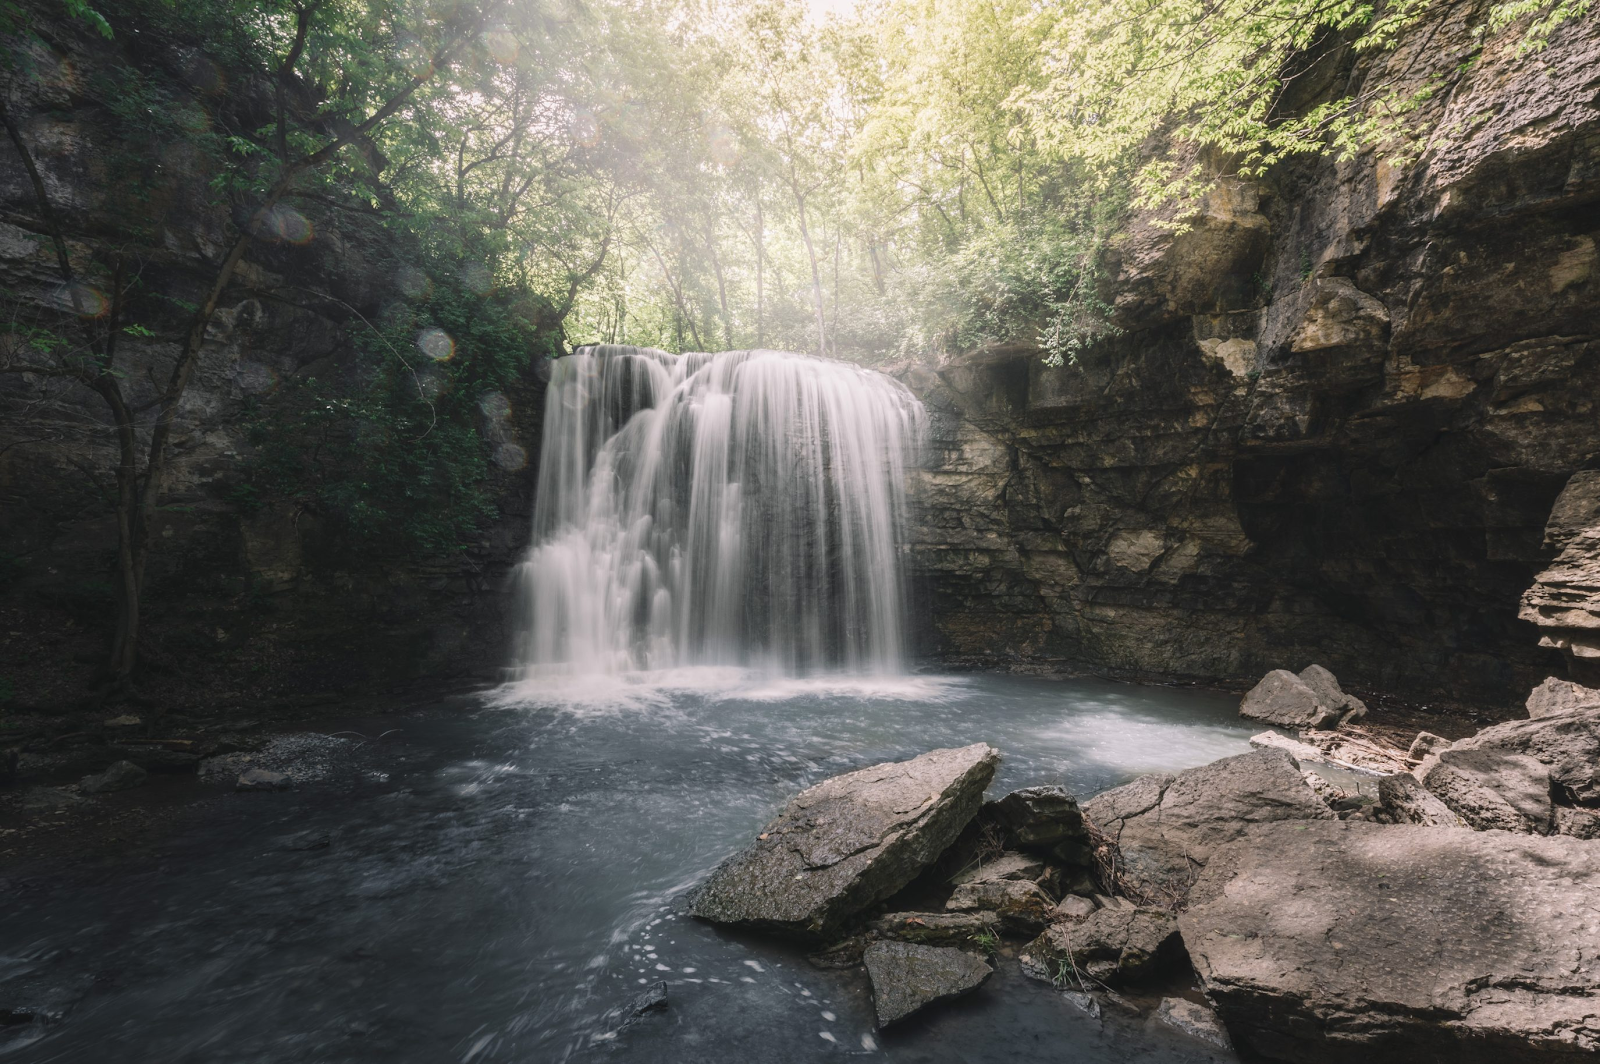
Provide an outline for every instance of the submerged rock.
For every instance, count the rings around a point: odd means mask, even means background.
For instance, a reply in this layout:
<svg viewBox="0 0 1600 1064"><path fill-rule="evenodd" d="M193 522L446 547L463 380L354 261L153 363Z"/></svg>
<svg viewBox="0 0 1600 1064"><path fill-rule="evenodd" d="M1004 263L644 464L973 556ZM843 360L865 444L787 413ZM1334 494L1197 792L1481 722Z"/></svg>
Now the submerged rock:
<svg viewBox="0 0 1600 1064"><path fill-rule="evenodd" d="M1198 1003L1181 998L1165 998L1161 1002L1154 1017L1157 1021L1185 1034L1221 1049L1231 1050L1232 1046L1225 1029L1214 1011Z"/></svg>
<svg viewBox="0 0 1600 1064"><path fill-rule="evenodd" d="M284 773L258 768L251 768L240 774L236 780L235 789L239 791L278 791L292 789L293 783L289 776Z"/></svg>
<svg viewBox="0 0 1600 1064"><path fill-rule="evenodd" d="M1321 666L1313 664L1297 674L1281 669L1270 672L1244 697L1240 709L1240 716L1281 727L1304 728L1330 728L1359 719L1367 714L1365 704L1353 696L1343 692L1333 674Z"/></svg>
<svg viewBox="0 0 1600 1064"><path fill-rule="evenodd" d="M1554 716L1578 710L1600 708L1600 690L1551 677L1533 689L1525 703L1529 718L1537 718Z"/></svg>
<svg viewBox="0 0 1600 1064"><path fill-rule="evenodd" d="M1083 806L1088 817L1118 845L1121 855L1119 872L1124 886L1150 900L1168 903L1181 898L1214 849L1238 837L1250 824L1279 820L1332 820L1335 814L1317 797L1288 753L1275 749L1264 749L1228 758L1178 774L1145 776L1092 798Z"/></svg>
<svg viewBox="0 0 1600 1064"><path fill-rule="evenodd" d="M1600 933L1592 901L1600 887L1600 845L1567 838L1344 822L1262 824L1213 854L1179 920L1183 940L1204 988L1239 1047L1266 1057L1320 1064L1446 1060L1462 1064L1574 1060L1600 1052L1600 958L1592 947Z"/></svg>
<svg viewBox="0 0 1600 1064"><path fill-rule="evenodd" d="M1470 826L1481 830L1498 829L1515 832L1549 834L1554 813L1550 792L1550 776L1543 763L1534 758L1497 749L1463 749L1455 747L1427 760L1416 772L1421 784Z"/></svg>
<svg viewBox="0 0 1600 1064"><path fill-rule="evenodd" d="M134 788L144 783L149 775L145 769L129 761L117 761L100 774L85 777L80 784L80 789L87 794L109 793Z"/></svg>
<svg viewBox="0 0 1600 1064"><path fill-rule="evenodd" d="M628 1007L627 1014L629 1021L654 1012L665 1010L669 1005L666 981L659 981L635 997Z"/></svg>
<svg viewBox="0 0 1600 1064"><path fill-rule="evenodd" d="M1102 983L1142 982L1156 975L1176 956L1178 925L1171 912L1150 907L1102 908L1081 922L1053 924L1025 948L1022 960L1025 973L1059 986L1078 985L1085 979Z"/></svg>
<svg viewBox="0 0 1600 1064"><path fill-rule="evenodd" d="M878 942L866 949L864 959L872 985L878 1024L881 1028L892 1024L935 1002L966 994L981 986L994 971L990 965L978 957L959 949L894 942Z"/></svg>
<svg viewBox="0 0 1600 1064"><path fill-rule="evenodd" d="M1573 804L1600 805L1600 706L1532 719L1513 721L1485 728L1473 736L1457 741L1451 750L1472 750L1493 749L1530 756L1547 766L1551 778Z"/></svg>
<svg viewBox="0 0 1600 1064"><path fill-rule="evenodd" d="M726 860L690 898L692 914L710 921L821 939L839 931L851 917L904 887L945 850L977 812L1001 755L990 746L980 743L962 748L936 750L904 762L880 764L825 780L794 797L748 849Z"/></svg>

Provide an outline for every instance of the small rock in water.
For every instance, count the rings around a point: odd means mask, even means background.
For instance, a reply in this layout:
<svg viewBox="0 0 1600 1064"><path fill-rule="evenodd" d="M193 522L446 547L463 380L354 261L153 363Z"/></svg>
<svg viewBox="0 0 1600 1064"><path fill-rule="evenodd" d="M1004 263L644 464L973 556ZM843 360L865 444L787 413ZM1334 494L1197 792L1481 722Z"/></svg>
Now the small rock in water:
<svg viewBox="0 0 1600 1064"><path fill-rule="evenodd" d="M239 775L236 782L236 791L272 791L287 790L292 787L292 782L287 774L253 767Z"/></svg>
<svg viewBox="0 0 1600 1064"><path fill-rule="evenodd" d="M967 993L982 985L994 971L983 959L959 949L880 941L867 949L864 958L872 984L879 1027L883 1027L898 1021L935 1002Z"/></svg>
<svg viewBox="0 0 1600 1064"><path fill-rule="evenodd" d="M1232 1046L1225 1029L1214 1012L1203 1005L1181 998L1165 998L1161 1002L1155 1015L1156 1020L1188 1035L1224 1050L1231 1050Z"/></svg>
<svg viewBox="0 0 1600 1064"><path fill-rule="evenodd" d="M1060 992L1060 996L1069 1004L1095 1019L1099 1019L1101 1015L1101 1009L1099 1004L1092 995L1084 992L1067 990Z"/></svg>
<svg viewBox="0 0 1600 1064"><path fill-rule="evenodd" d="M145 769L128 761L118 761L99 774L86 777L80 782L80 789L87 794L99 794L124 790L139 786L144 783L148 775Z"/></svg>
<svg viewBox="0 0 1600 1064"><path fill-rule="evenodd" d="M665 981L659 981L634 998L629 1007L628 1012L629 1019L635 1019L652 1012L664 1010L668 1007L667 985Z"/></svg>

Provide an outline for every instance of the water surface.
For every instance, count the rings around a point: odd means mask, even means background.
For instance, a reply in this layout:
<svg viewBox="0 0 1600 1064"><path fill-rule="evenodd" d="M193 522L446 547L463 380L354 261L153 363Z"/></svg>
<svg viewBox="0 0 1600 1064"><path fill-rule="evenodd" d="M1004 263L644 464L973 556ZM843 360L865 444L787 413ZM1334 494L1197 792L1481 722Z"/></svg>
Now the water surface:
<svg viewBox="0 0 1600 1064"><path fill-rule="evenodd" d="M988 741L1005 755L993 790L1060 782L1084 797L1146 771L1181 769L1248 749L1232 697L1112 683L989 676L768 684L733 673L695 673L648 684L612 677L609 688L525 689L461 701L417 717L356 724L374 738L343 770L286 794L233 794L219 789L154 844L91 869L33 879L9 898L0 920L0 1008L26 1005L59 1012L58 1023L0 1028L0 1058L33 1061L427 1061L810 1062L848 1057L903 1062L1211 1060L1207 1048L1138 1019L1089 1018L1003 960L999 974L972 998L887 1034L873 1031L869 991L861 972L817 970L784 944L728 934L680 915L682 893L749 837L794 792L832 774L941 747ZM670 1009L621 1028L626 1003L657 979L669 983Z"/></svg>

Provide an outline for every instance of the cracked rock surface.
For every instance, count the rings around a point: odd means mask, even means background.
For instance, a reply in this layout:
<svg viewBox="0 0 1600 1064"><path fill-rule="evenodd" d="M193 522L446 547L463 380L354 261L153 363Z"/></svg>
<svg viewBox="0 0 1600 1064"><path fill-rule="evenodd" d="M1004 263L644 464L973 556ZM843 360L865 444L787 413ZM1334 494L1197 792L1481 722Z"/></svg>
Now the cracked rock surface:
<svg viewBox="0 0 1600 1064"><path fill-rule="evenodd" d="M1593 1060L1600 1043L1600 842L1452 828L1309 821L1258 825L1233 844L1217 849L1194 887L1178 925L1194 967L1237 1045L1255 1054L1316 1064L1361 1060L1367 1064L1447 1059L1456 1064Z"/></svg>

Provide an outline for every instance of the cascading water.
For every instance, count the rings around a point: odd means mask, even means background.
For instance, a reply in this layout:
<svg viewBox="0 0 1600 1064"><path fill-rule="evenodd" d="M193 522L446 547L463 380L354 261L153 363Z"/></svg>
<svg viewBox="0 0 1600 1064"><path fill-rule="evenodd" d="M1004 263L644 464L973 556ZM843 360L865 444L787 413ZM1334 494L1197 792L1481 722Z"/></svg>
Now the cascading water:
<svg viewBox="0 0 1600 1064"><path fill-rule="evenodd" d="M904 668L906 591L900 556L905 518L904 469L924 426L922 407L904 387L887 376L844 363L767 350L675 355L651 349L601 344L555 361L547 401L531 550L519 570L522 614L519 678L621 674L703 666L742 666L788 677L829 670L890 675Z"/></svg>

